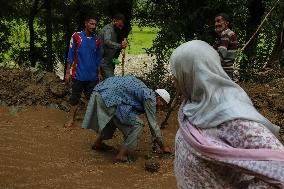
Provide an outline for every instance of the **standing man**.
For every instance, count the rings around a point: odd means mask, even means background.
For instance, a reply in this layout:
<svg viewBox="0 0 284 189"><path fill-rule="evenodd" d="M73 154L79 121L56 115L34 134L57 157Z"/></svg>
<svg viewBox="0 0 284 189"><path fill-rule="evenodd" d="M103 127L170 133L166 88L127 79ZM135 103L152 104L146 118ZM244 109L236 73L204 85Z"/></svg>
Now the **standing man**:
<svg viewBox="0 0 284 189"><path fill-rule="evenodd" d="M152 137L152 141L158 144L162 153L169 153L171 152L169 148L164 146L160 129L156 120L156 106L162 107L169 103L170 99L169 93L163 89L157 89L155 92L148 88L144 83L133 76L115 76L106 79L98 84L95 88L91 96L84 119L82 125L83 128L92 129L96 131L98 135L92 149L97 150L108 150L112 147L107 145L102 140L107 140L112 138L117 127L124 135L124 142L119 152L116 156L114 162L118 162L122 163L130 161L129 156L129 151L137 146L143 127L143 121L138 116L143 113L145 113L148 121Z"/></svg>
<svg viewBox="0 0 284 189"><path fill-rule="evenodd" d="M214 47L218 52L219 53L223 69L224 69L231 79L233 79L233 72L234 72L233 68L234 60L236 56L236 52L238 47L237 38L236 34L230 29L230 18L227 14L223 13L222 13L215 15L215 32L216 32L218 36L215 44Z"/></svg>
<svg viewBox="0 0 284 189"><path fill-rule="evenodd" d="M127 44L126 40L121 42L120 44L118 41L118 35L119 31L123 29L126 20L125 19L124 15L120 14L116 14L113 18L111 23L108 24L103 27L100 33L101 40L102 44L102 59L101 70L104 78L106 78L114 76L115 62L117 51L119 51L122 49L126 48Z"/></svg>
<svg viewBox="0 0 284 189"><path fill-rule="evenodd" d="M71 79L73 79L72 88L72 92L70 98L71 110L70 108L69 119L65 126L66 127L72 127L74 123L76 114L80 100L82 92L84 92L85 97L89 98L91 93L97 82L98 73L100 76L99 69L101 59L100 40L98 36L94 34L96 28L97 22L95 18L91 17L87 17L85 20L85 28L83 31L74 33L71 38L67 61L68 61L65 78L66 82L70 82ZM70 68L73 63L72 75L70 75Z"/></svg>

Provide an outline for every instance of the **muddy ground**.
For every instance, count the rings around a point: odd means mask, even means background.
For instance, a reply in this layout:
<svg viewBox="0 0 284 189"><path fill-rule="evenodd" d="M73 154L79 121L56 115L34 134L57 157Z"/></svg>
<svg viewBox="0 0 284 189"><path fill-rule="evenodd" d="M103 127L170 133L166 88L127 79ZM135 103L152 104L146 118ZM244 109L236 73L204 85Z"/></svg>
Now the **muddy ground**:
<svg viewBox="0 0 284 189"><path fill-rule="evenodd" d="M80 125L84 112L85 104L81 103L81 108L74 129L70 130L62 127L67 120L69 87L52 73L23 71L11 69L0 69L0 177L0 188L98 188L155 188L175 189L176 185L173 169L173 156L162 156L157 153L153 153L150 138L149 129L145 125L138 148L133 153L137 160L130 164L113 164L112 161L122 140L122 135L118 131L115 138L106 143L114 146L116 150L104 153L93 151L91 147L95 138L95 133L89 130L81 129ZM284 77L280 76L266 83L267 79L260 80L260 83L245 83L240 84L249 94L258 110L273 122L284 128ZM177 128L177 107L168 121L169 125L162 131L167 145L174 148L174 139ZM152 173L145 170L145 163L154 162L160 165L158 172ZM161 124L165 117L165 112L160 111L157 115L158 120Z"/></svg>
<svg viewBox="0 0 284 189"><path fill-rule="evenodd" d="M113 164L112 161L117 151L105 152L105 153L93 151L91 148L95 138L95 133L89 130L81 129L78 121L75 129L67 130L62 127L66 120L66 113L61 110L40 106L23 108L16 112L14 108L0 107L0 157L1 161L0 168L0 188L25 188L29 189L48 188L107 188L111 189L128 188L176 188L173 172L173 157L161 156L157 153L151 153L151 144L148 130L145 126L138 149L132 153L136 157L136 161L130 164ZM173 124L163 132L166 144L173 147L176 128L176 124L175 120L170 120ZM144 170L145 162L153 161L160 164L160 170L156 173L151 173ZM115 138L106 144L113 145L117 150L122 141L122 137L118 132ZM158 114L159 121L163 118L163 114Z"/></svg>

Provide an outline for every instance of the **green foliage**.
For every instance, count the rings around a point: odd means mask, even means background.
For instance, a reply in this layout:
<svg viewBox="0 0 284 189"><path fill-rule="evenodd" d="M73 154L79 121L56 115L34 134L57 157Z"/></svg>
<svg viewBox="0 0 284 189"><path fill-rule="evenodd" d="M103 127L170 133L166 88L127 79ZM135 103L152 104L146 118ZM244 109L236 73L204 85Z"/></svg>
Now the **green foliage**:
<svg viewBox="0 0 284 189"><path fill-rule="evenodd" d="M110 22L113 14L117 12L121 12L125 14L129 23L132 17L131 11L132 5L132 0L84 0L74 0L52 1L51 10L51 16L46 16L49 9L45 0L35 0L31 1L23 0L14 0L16 1L3 2L0 8L1 12L0 17L5 21L12 19L14 21L22 22L22 34L16 37L13 30L18 27L18 24L14 26L2 22L0 31L1 47L0 61L4 63L0 65L7 65L12 64L18 66L28 66L31 64L28 60L36 60L38 67L43 69L47 69L47 61L51 55L53 60L64 64L66 61L66 54L71 36L76 31L81 31L84 27L84 20L86 16L94 16L99 19L98 28L102 28L105 24ZM34 24L35 36L31 39L35 39L35 48L33 52L29 52L30 45L29 34L29 29L26 24L33 20ZM47 41L47 35L50 36L51 31L52 33L52 53L51 50L50 41ZM52 23L52 30L48 27L50 32L46 32L47 23ZM130 27L127 24L127 29L125 35L130 31ZM25 45L22 44L22 39L25 39ZM7 39L6 34L11 37ZM22 36L23 33L28 36ZM52 61L51 64L55 64Z"/></svg>
<svg viewBox="0 0 284 189"><path fill-rule="evenodd" d="M127 35L130 30L130 20L132 19L132 30L128 38L129 44L128 53L136 54L147 53L157 57L157 61L152 74L146 74L153 83L158 84L168 74L164 68L168 64L168 60L173 50L182 43L194 39L201 39L211 44L215 41L214 24L214 16L220 12L226 12L230 14L233 19L233 31L237 32L240 49L245 44L255 31L261 21L268 12L275 4L276 0L238 0L234 1L226 0L126 0L64 0L62 1L52 1L52 56L55 61L63 63L66 61L66 54L70 38L73 33L82 29L85 15L96 15L99 19L98 30L102 28L105 24L110 22L110 18L115 12L120 12L124 13L128 20L126 29L120 37ZM28 21L34 16L35 44L34 54L39 67L44 69L43 63L47 60L46 21L46 8L43 0L35 0L31 1L23 0L14 0L16 1L2 2L0 10L1 14L0 31L1 48L0 55L1 66L5 65L20 66L29 66L30 62ZM281 17L283 14L284 1L279 2L260 30L250 44L242 52L238 52L237 65L242 80L250 80L254 74L263 68L271 58L282 23ZM280 55L275 67L280 68L284 66ZM39 6L34 6L36 1Z"/></svg>
<svg viewBox="0 0 284 189"><path fill-rule="evenodd" d="M30 67L29 54L29 31L27 23L24 19L14 19L12 20L2 20L1 24L8 28L5 37L4 42L9 44L9 48L5 51L0 52L0 57L2 57L1 62L2 62L1 66L8 67ZM43 52L45 51L44 46L46 39L44 32L44 28L42 28L39 21L35 21L34 26L35 31L36 35L35 44L36 52L35 52L37 59L39 68L41 68L41 64L44 60Z"/></svg>
<svg viewBox="0 0 284 189"><path fill-rule="evenodd" d="M228 13L233 19L233 31L237 32L240 49L245 44L252 35L266 14L275 4L275 0L264 1L252 0L248 1L244 0L231 1L227 0L206 0L202 1L192 0L138 0L135 8L136 18L140 21L140 25L147 26L154 26L160 29L152 47L147 49L147 53L151 54L164 59L162 62L167 62L173 50L183 42L195 39L200 39L206 41L212 45L215 37L214 28L214 18L217 13L222 12ZM283 9L283 2L280 2L275 9L254 39L246 48L243 52L238 52L237 63L241 79L248 80L253 74L257 72L265 66L271 54L275 41L279 24L281 24L281 17ZM163 67L157 67L157 71L163 68Z"/></svg>
<svg viewBox="0 0 284 189"><path fill-rule="evenodd" d="M173 83L172 78L168 70L165 66L169 63L168 62L164 62L164 58L158 56L152 70L148 73L145 73L144 78L144 79L150 88L154 89L159 88L164 88L169 91L173 94Z"/></svg>
<svg viewBox="0 0 284 189"><path fill-rule="evenodd" d="M27 24L22 24L24 23L22 19L21 19L14 20L16 19L8 21L9 20L2 20L0 24L8 28L9 28L6 33L5 37L6 39L4 40L6 44L9 44L9 49L6 50L8 51L4 51L0 52L0 56L2 60L2 65L0 66L9 66L9 67L13 66L17 66L17 64L21 65L28 61L28 54L29 40Z"/></svg>

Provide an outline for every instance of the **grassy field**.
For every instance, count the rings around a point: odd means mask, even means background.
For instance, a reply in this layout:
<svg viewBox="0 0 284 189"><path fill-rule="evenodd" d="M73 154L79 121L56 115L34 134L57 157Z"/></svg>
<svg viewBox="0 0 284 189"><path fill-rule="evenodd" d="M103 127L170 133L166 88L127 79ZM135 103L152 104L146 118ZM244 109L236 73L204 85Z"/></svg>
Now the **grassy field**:
<svg viewBox="0 0 284 189"><path fill-rule="evenodd" d="M132 30L128 38L129 46L126 50L127 53L130 54L144 54L146 53L145 48L148 48L152 46L153 40L156 38L158 30L159 29L147 27L140 28L136 25L134 25L133 27L132 25Z"/></svg>

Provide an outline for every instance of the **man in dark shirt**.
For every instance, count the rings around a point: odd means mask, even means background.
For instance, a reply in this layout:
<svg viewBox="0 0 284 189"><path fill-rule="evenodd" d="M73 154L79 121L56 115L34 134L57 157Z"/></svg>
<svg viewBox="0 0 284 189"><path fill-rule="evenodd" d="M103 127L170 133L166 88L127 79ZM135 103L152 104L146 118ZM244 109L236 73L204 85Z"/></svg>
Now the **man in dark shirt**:
<svg viewBox="0 0 284 189"><path fill-rule="evenodd" d="M125 24L125 19L124 15L120 14L116 14L113 18L112 22L104 26L100 32L100 36L102 44L102 52L103 50L102 57L101 70L104 78L106 78L114 76L115 63L114 62L116 57L117 51L126 48L127 44L125 40L120 43L118 41L118 32L123 29L123 28Z"/></svg>

